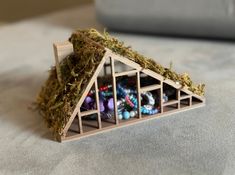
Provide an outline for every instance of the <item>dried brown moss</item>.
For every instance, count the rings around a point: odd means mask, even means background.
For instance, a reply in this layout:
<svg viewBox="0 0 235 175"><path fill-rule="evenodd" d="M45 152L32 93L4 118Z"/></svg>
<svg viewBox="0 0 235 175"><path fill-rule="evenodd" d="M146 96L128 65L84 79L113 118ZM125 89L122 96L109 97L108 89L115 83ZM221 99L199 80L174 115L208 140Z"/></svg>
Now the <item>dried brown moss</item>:
<svg viewBox="0 0 235 175"><path fill-rule="evenodd" d="M74 109L84 90L101 60L104 54L105 49L96 46L82 40L77 40L77 45L75 49L75 53L66 57L60 64L62 82L61 86L57 78L55 67L50 70L48 79L45 83L40 92L37 99L37 103L40 111L44 118L49 128L52 128L56 135L59 134L59 135L63 134L62 131L69 119Z"/></svg>
<svg viewBox="0 0 235 175"><path fill-rule="evenodd" d="M170 68L166 68L157 63L152 59L144 56L133 50L128 46L125 46L123 42L118 41L116 38L112 37L106 32L102 35L99 33L94 29L90 29L88 30L78 30L72 34L70 40L76 48L76 43L77 45L76 39L85 36L91 40L94 41L100 45L108 48L114 52L121 55L126 57L133 61L134 61L139 64L144 68L146 68L150 69L166 78L170 79L176 82L178 82L184 86L190 88L188 89L200 96L204 96L204 89L205 85L203 84L198 84L198 85L193 83L190 77L187 73L182 74L178 74L172 70L172 65Z"/></svg>
<svg viewBox="0 0 235 175"><path fill-rule="evenodd" d="M102 35L93 29L87 30L78 30L72 34L69 40L71 41L74 47L74 54L67 56L60 64L62 83L58 82L55 66L50 70L49 77L42 88L38 96L37 101L38 106L49 128L52 128L55 133L61 135L62 131L70 117L85 88L104 55L105 47L116 53L126 57L139 64L144 68L148 68L161 75L176 82L178 82L196 94L203 96L204 94L204 84L195 85L190 78L188 74L178 74L172 70L172 66L169 68L165 68L151 59L143 56L132 50L129 46L125 46L124 43L112 37L106 32Z"/></svg>

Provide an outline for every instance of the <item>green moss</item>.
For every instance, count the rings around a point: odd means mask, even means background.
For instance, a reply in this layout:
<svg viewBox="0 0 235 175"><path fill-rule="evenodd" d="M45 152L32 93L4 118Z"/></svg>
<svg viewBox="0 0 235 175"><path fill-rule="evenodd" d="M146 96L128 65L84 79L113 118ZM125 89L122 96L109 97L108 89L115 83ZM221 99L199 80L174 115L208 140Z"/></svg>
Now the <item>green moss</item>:
<svg viewBox="0 0 235 175"><path fill-rule="evenodd" d="M153 60L142 55L133 50L129 47L124 45L124 43L119 41L115 38L112 37L106 32L102 35L92 28L88 30L78 30L71 35L70 40L74 48L74 53L66 57L60 64L62 83L58 82L56 71L54 66L50 71L48 80L45 83L40 92L37 99L37 103L40 111L44 118L49 128L52 128L55 134L59 135L63 134L62 131L69 119L84 90L101 60L105 52L105 48L108 48L117 54L124 56L146 68L150 69L166 78L170 79L181 84L197 95L202 96L204 95L205 84L201 84L197 85L193 83L188 74L178 74L172 70L172 65L168 68L164 68Z"/></svg>

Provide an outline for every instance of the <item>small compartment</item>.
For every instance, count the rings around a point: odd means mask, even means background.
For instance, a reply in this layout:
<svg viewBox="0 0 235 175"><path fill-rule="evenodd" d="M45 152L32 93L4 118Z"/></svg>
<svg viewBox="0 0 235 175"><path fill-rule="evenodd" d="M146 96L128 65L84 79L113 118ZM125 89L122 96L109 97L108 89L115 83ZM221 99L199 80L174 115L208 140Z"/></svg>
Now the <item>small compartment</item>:
<svg viewBox="0 0 235 175"><path fill-rule="evenodd" d="M98 124L98 116L97 118L98 114L96 113L93 114L84 116L81 117L81 124L82 128L81 128L83 133L89 132L90 131L97 130L99 129ZM80 134L80 126L78 116L76 116L71 125L68 131L66 136L71 136L75 135Z"/></svg>
<svg viewBox="0 0 235 175"><path fill-rule="evenodd" d="M186 92L180 91L180 97L183 98L188 96L188 94L184 93Z"/></svg>
<svg viewBox="0 0 235 175"><path fill-rule="evenodd" d="M96 99L96 94L95 85L93 85L91 89L85 98L84 103L83 101L82 105L80 109L81 113L87 111L97 110Z"/></svg>
<svg viewBox="0 0 235 175"><path fill-rule="evenodd" d="M99 76L98 79L99 100L99 110L101 118L102 127L105 127L110 126L115 124L114 110L114 106L113 89L113 79L111 75L107 74L106 76Z"/></svg>
<svg viewBox="0 0 235 175"><path fill-rule="evenodd" d="M81 121L82 121L82 125L83 133L89 132L90 131L97 130L99 128L98 125L98 115L97 113L95 114L88 115L86 116L82 116Z"/></svg>
<svg viewBox="0 0 235 175"><path fill-rule="evenodd" d="M167 112L172 111L178 109L178 103L174 103L176 104L173 104L166 106L163 107L163 112Z"/></svg>
<svg viewBox="0 0 235 175"><path fill-rule="evenodd" d="M194 105L202 103L202 101L194 97L192 97L192 105Z"/></svg>
<svg viewBox="0 0 235 175"><path fill-rule="evenodd" d="M69 128L67 134L66 132L66 137L71 136L72 136L76 135L80 133L79 131L78 116L76 116Z"/></svg>
<svg viewBox="0 0 235 175"><path fill-rule="evenodd" d="M152 85L160 85L160 81L155 78L152 77L143 73L144 72L140 72L140 87L144 87Z"/></svg>
<svg viewBox="0 0 235 175"><path fill-rule="evenodd" d="M125 76L121 76L116 78L117 99L117 111L120 122L123 122L136 119L139 118L138 109L138 104L137 85L137 78L136 73L135 73Z"/></svg>
<svg viewBox="0 0 235 175"><path fill-rule="evenodd" d="M180 108L182 108L190 106L190 98L188 98L180 100Z"/></svg>
<svg viewBox="0 0 235 175"><path fill-rule="evenodd" d="M161 113L160 100L160 89L156 89L158 90L154 90L145 92L141 92L141 111L142 117L145 117L158 114L159 113Z"/></svg>
<svg viewBox="0 0 235 175"><path fill-rule="evenodd" d="M173 87L165 83L163 83L163 103L170 103L176 101L177 101L177 90Z"/></svg>
<svg viewBox="0 0 235 175"><path fill-rule="evenodd" d="M134 70L134 68L129 66L128 65L116 60L114 60L114 65L115 73L122 73L128 71Z"/></svg>

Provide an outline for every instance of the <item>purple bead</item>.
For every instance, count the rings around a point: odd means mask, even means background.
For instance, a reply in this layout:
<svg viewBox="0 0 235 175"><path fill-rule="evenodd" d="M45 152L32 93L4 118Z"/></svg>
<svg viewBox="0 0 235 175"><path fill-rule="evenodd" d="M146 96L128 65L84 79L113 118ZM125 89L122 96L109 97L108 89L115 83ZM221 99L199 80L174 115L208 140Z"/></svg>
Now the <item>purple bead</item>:
<svg viewBox="0 0 235 175"><path fill-rule="evenodd" d="M114 110L114 104L113 100L115 99L111 98L108 100L108 104L107 105L109 110Z"/></svg>
<svg viewBox="0 0 235 175"><path fill-rule="evenodd" d="M90 103L94 101L91 97L87 96L84 101L84 104L83 104L86 109L90 109L91 107L90 108Z"/></svg>
<svg viewBox="0 0 235 175"><path fill-rule="evenodd" d="M94 99L93 99L89 96L88 95L85 99L85 103L88 104L89 104L89 103L94 101Z"/></svg>
<svg viewBox="0 0 235 175"><path fill-rule="evenodd" d="M100 100L99 102L100 108L100 112L104 112L105 110L104 104L103 100Z"/></svg>

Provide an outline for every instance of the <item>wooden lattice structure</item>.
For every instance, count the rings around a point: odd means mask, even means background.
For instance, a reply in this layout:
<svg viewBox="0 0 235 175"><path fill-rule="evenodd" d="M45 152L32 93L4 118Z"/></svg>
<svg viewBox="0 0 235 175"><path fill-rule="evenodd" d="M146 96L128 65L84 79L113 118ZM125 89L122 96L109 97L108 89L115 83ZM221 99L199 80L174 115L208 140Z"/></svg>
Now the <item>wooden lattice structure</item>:
<svg viewBox="0 0 235 175"><path fill-rule="evenodd" d="M76 106L71 116L63 130L63 134L59 136L59 141L73 140L110 130L112 129L130 125L135 123L165 116L169 114L175 113L203 106L205 105L205 98L193 93L178 83L164 77L151 70L142 68L140 65L134 62L129 59L114 53L107 48L105 54L85 89L83 90L83 94ZM136 117L125 120L121 120L118 118L117 107L117 82L120 77L127 77L136 83L135 87L137 92L138 106L138 113ZM114 109L113 119L102 119L99 107L99 87L104 81L109 81L112 85ZM159 112L153 115L145 115L141 114L141 92L155 91L158 95ZM66 55L73 53L73 46L70 42L54 43L54 49L56 64L56 69L59 81L60 74L59 63ZM81 110L82 105L87 95L92 89L95 93L96 108L91 110ZM163 97L164 91L169 89L174 93L167 102L163 102ZM96 120L86 120L86 117L91 115L96 115ZM141 81L147 77L149 77L147 84L143 86Z"/></svg>

